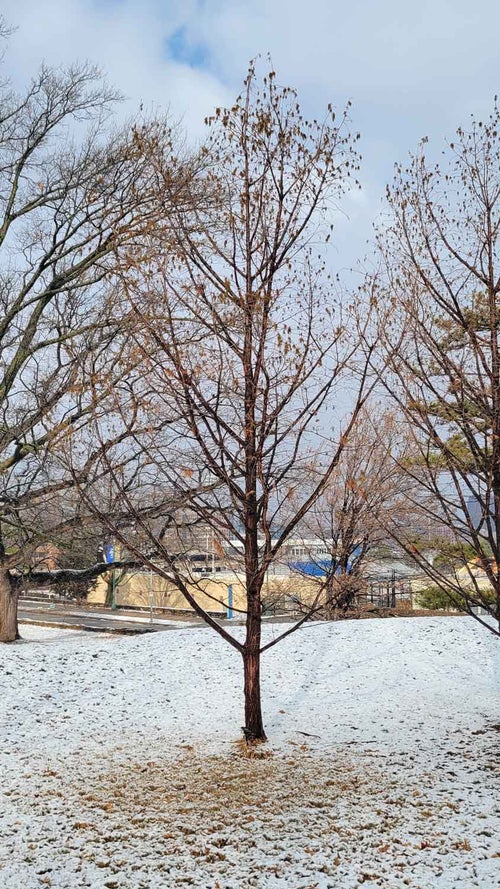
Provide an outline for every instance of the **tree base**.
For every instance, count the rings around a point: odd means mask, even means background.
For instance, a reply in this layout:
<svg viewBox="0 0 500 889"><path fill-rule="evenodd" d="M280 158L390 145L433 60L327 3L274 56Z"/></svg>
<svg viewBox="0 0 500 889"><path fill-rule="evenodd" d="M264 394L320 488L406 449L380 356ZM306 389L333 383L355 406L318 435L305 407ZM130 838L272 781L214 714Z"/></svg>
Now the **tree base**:
<svg viewBox="0 0 500 889"><path fill-rule="evenodd" d="M18 629L18 600L17 591L12 585L8 571L0 571L0 642L5 643L16 642L20 637Z"/></svg>

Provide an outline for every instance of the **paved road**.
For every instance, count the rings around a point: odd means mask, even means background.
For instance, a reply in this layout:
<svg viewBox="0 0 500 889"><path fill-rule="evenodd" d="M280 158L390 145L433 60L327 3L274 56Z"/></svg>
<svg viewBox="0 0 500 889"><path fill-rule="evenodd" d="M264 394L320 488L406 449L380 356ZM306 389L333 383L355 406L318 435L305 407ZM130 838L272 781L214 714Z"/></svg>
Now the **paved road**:
<svg viewBox="0 0 500 889"><path fill-rule="evenodd" d="M192 621L155 619L151 622L149 616L139 615L127 615L98 611L80 611L73 606L55 605L21 602L19 610L19 620L21 624L49 625L60 628L72 628L98 632L109 632L121 634L137 634L199 626L198 622Z"/></svg>

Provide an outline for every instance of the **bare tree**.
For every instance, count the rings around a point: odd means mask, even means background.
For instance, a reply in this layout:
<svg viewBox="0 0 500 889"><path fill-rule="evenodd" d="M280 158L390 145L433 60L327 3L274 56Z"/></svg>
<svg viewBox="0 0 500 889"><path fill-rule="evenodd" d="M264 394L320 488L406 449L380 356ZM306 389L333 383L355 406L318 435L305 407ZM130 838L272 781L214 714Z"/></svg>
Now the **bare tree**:
<svg viewBox="0 0 500 889"><path fill-rule="evenodd" d="M305 553L323 580L324 591L317 613L328 618L336 617L354 607L368 584L363 575L367 560L378 548L391 542L388 527L399 526L403 520L408 523L408 499L409 480L399 466L407 453L407 444L399 413L372 402L365 405L361 412L336 468L325 489L305 518L301 527L305 543ZM319 542L323 543L320 558L314 554ZM307 551L307 539L312 541L312 551Z"/></svg>
<svg viewBox="0 0 500 889"><path fill-rule="evenodd" d="M30 554L48 537L48 522L39 519L48 512L50 497L74 484L71 475L62 471L57 453L71 434L83 441L89 417L97 412L102 418L105 395L133 372L120 358L124 335L123 308L113 287L113 271L131 250L136 256L155 222L155 191L158 174L169 152L170 134L163 122L148 125L148 154L142 149L143 126L133 125L112 133L106 121L118 96L104 84L96 69L84 64L58 73L43 67L24 95L15 95L5 83L0 91L0 641L11 641L17 637L17 591L23 575L29 574L31 583L37 581ZM83 475L104 446L101 440L94 451L89 447L81 467ZM108 426L108 439L116 441L115 431Z"/></svg>
<svg viewBox="0 0 500 889"><path fill-rule="evenodd" d="M385 386L397 402L413 433L414 457L401 466L417 486L412 505L420 512L421 542L417 546L402 526L392 529L432 582L462 605L490 630L500 635L500 312L499 303L500 279L499 234L500 218L500 115L497 104L487 122L472 121L469 129L459 129L455 140L447 146L445 167L437 166L426 160L426 139L407 169L398 168L393 186L388 191L390 218L378 237L382 260L380 272L372 282L372 299L378 303L386 357L391 365L384 377Z"/></svg>
<svg viewBox="0 0 500 889"><path fill-rule="evenodd" d="M252 739L265 739L260 690L261 654L298 627L308 616L263 646L261 638L262 592L267 570L278 559L284 543L325 489L339 461L366 396L366 357L359 356L340 302L318 256L338 200L356 172L357 158L344 114L337 123L331 107L323 123L302 119L294 90L279 87L273 72L259 84L252 64L242 94L231 109L218 109L209 121L210 135L202 153L205 161L204 188L211 198L203 207L177 208L173 216L176 244L170 242L162 260L124 271L123 284L136 317L135 340L152 395L147 407L155 433L136 437L142 449L143 496L149 477L151 504L162 490L188 505L193 520L211 529L217 546L224 548L230 540L244 573L246 630L243 643L201 606L189 561L165 543L165 525L159 534L140 515L119 474L114 475L117 491L122 490L122 509L129 509L159 558L144 562L177 586L196 613L243 656L246 735ZM137 557L145 557L133 538L115 527L115 532ZM169 181L163 182L162 200L172 206ZM338 397L351 407L332 418Z"/></svg>

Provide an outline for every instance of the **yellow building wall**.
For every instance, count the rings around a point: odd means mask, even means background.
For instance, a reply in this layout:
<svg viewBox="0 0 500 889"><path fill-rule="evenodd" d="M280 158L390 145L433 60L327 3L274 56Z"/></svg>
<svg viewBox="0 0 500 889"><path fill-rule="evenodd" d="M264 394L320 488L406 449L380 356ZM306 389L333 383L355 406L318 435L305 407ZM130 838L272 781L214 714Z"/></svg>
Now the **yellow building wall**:
<svg viewBox="0 0 500 889"><path fill-rule="evenodd" d="M192 611L191 607L180 591L176 587L157 574L150 572L127 573L117 584L115 591L116 604L121 607L150 607L175 610ZM237 616L238 610L246 612L246 595L244 579L240 574L225 573L219 577L202 577L187 585L189 592L206 611L222 614L226 613L228 602L228 586L232 586L233 610ZM263 600L271 603L284 597L291 601L298 599L307 604L312 603L318 591L318 580L296 576L277 577L271 576L265 581L262 593ZM105 604L107 584L105 578L101 577L93 591L89 593L87 600L89 604ZM117 570L117 580L121 575Z"/></svg>

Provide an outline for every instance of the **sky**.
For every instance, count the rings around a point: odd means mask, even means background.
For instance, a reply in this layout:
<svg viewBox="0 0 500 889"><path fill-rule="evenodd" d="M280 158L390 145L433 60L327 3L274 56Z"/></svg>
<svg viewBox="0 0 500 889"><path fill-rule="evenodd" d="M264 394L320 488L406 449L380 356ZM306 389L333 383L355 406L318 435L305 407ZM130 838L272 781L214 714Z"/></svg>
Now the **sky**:
<svg viewBox="0 0 500 889"><path fill-rule="evenodd" d="M171 115L182 122L192 142L203 137L205 117L217 106L231 103L238 93L250 59L270 52L279 82L296 87L306 116L320 116L329 101L340 110L351 99L352 130L361 132L362 189L347 196L337 223L336 249L332 254L333 271L342 271L364 257L372 225L382 211L382 197L396 161L403 161L425 135L436 156L459 124L467 125L471 113L484 118L499 88L500 60L497 37L500 32L500 4L494 0L376 0L252 0L18 0L2 0L1 12L14 29L3 63L16 87L22 87L43 61L55 66L88 59L102 67L111 82L127 97L121 114L132 112L141 102L146 109L170 109Z"/></svg>

